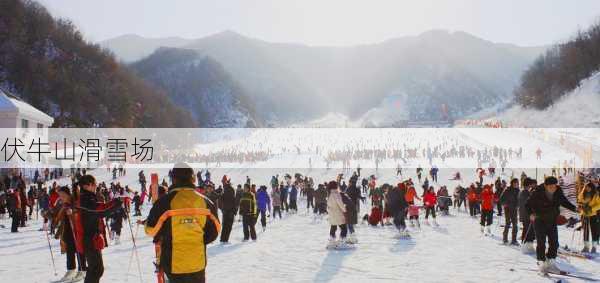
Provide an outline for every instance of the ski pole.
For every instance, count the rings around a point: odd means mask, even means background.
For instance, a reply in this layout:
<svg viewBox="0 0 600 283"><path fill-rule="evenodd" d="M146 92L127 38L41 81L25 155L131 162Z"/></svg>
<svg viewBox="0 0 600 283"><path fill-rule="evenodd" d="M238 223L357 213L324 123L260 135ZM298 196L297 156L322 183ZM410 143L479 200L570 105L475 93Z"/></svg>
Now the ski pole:
<svg viewBox="0 0 600 283"><path fill-rule="evenodd" d="M129 260L127 271L126 275L127 274L129 274L131 268L131 264L133 260L134 255L134 251L133 249ZM137 237L139 229L139 225L140 224L136 225L136 229L135 236ZM128 278L128 276L126 279L127 282Z"/></svg>
<svg viewBox="0 0 600 283"><path fill-rule="evenodd" d="M50 241L49 234L47 230L45 230L45 232L47 240L50 253L52 262L52 264L54 272L54 276L57 276L57 272L55 264L55 262L54 258Z"/></svg>
<svg viewBox="0 0 600 283"><path fill-rule="evenodd" d="M133 247L133 251L134 251L137 263L139 276L140 282L144 283L143 282L143 281L139 256L137 252L137 246L135 241L135 237L133 231L130 218L129 215L128 211L127 214L128 221L129 227L129 228L132 238Z"/></svg>

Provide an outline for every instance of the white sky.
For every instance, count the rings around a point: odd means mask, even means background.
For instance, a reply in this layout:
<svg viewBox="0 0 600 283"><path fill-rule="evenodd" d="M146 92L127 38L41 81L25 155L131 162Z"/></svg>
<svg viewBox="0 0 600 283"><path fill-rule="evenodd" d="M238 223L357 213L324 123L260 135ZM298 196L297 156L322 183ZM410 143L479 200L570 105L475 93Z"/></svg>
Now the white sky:
<svg viewBox="0 0 600 283"><path fill-rule="evenodd" d="M89 40L98 41L126 34L136 34L148 37L178 36L188 38L198 38L225 30L232 30L245 35L275 42L292 42L313 45L350 45L362 43L373 43L400 36L413 35L432 29L461 30L491 41L512 43L529 46L555 43L568 38L580 28L585 28L600 18L600 0L395 0L92 0L37 0L47 7L54 16L69 18L78 26Z"/></svg>

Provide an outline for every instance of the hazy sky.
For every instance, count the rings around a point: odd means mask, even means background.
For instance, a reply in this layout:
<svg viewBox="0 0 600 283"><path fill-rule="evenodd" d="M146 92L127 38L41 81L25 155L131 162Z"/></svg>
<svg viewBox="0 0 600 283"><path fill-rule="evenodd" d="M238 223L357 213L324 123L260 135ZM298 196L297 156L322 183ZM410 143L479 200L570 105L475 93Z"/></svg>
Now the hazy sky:
<svg viewBox="0 0 600 283"><path fill-rule="evenodd" d="M580 28L584 28L600 18L600 0L411 0L200 0L39 0L56 16L69 18L82 30L88 40L97 41L132 33L148 37L178 36L188 38L197 38L225 30L233 30L245 35L275 42L293 42L314 45L350 45L360 43L372 43L399 36L414 35L432 29L462 30L491 41L530 45L550 44L566 39Z"/></svg>

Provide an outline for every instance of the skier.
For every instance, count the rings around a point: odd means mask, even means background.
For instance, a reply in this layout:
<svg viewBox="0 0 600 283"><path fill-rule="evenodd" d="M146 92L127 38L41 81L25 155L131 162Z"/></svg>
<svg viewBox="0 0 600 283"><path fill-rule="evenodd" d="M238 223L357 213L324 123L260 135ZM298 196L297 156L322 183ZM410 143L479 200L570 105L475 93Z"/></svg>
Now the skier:
<svg viewBox="0 0 600 283"><path fill-rule="evenodd" d="M255 196L251 191L249 185L244 185L244 191L241 197L239 207L239 213L242 217L242 221L244 238L243 241L246 242L251 238L255 242L257 238L255 228L257 213L256 200Z"/></svg>
<svg viewBox="0 0 600 283"><path fill-rule="evenodd" d="M346 214L346 208L344 204L338 188L338 184L335 180L328 183L327 188L329 192L329 196L327 200L328 219L330 224L330 237L329 242L327 246L328 249L343 249L349 247L349 243L346 242L347 230L345 212ZM340 239L338 242L336 239L336 235L337 227L339 227L341 231L340 234Z"/></svg>
<svg viewBox="0 0 600 283"><path fill-rule="evenodd" d="M424 223L429 226L429 222L428 220L430 213L433 219L433 224L434 226L438 226L436 219L435 206L437 203L437 197L433 186L431 186L425 193L423 199L424 205L426 210L425 213L425 219Z"/></svg>
<svg viewBox="0 0 600 283"><path fill-rule="evenodd" d="M498 177L494 184L495 190L495 198L498 199L499 199L503 192L505 188L505 182ZM497 216L502 216L503 210L502 204L499 202L498 202L496 207L498 212Z"/></svg>
<svg viewBox="0 0 600 283"><path fill-rule="evenodd" d="M76 194L72 195L69 188L65 186L59 188L58 193L62 203L62 208L57 214L54 220L61 226L59 238L61 242L61 250L66 253L66 263L67 271L63 277L58 281L63 282L77 282L83 280L86 275L86 263L85 256L83 253L82 230L82 226L77 224L77 221L73 221L71 220L77 217L73 210L74 202L77 197ZM66 214L68 209L70 209L70 214ZM76 270L76 259L78 267Z"/></svg>
<svg viewBox="0 0 600 283"><path fill-rule="evenodd" d="M229 242L229 238L234 220L235 216L237 213L236 194L231 184L228 181L223 187L223 193L221 196L221 204L222 220L223 224L222 231L220 238L220 244L226 244Z"/></svg>
<svg viewBox="0 0 600 283"><path fill-rule="evenodd" d="M113 244L115 245L119 245L120 243L120 237L123 224L123 219L127 217L126 213L122 205L120 205L110 216L111 221L110 230L111 228L111 233L110 238L114 241Z"/></svg>
<svg viewBox="0 0 600 283"><path fill-rule="evenodd" d="M136 191L134 194L133 200L135 213L134 212L134 216L141 216L141 208L140 210L141 204L141 197L140 197L138 192Z"/></svg>
<svg viewBox="0 0 600 283"><path fill-rule="evenodd" d="M387 196L389 204L389 210L393 218L393 223L398 230L400 238L405 238L410 237L406 229L405 218L406 214L406 210L408 207L405 197L407 191L405 183L399 183L396 187L391 188Z"/></svg>
<svg viewBox="0 0 600 283"><path fill-rule="evenodd" d="M421 183L422 174L423 168L421 168L420 164L416 169L417 179L418 177L419 183Z"/></svg>
<svg viewBox="0 0 600 283"><path fill-rule="evenodd" d="M287 187L283 185L283 182L280 186L280 192L282 207L286 212L286 214L289 210L288 197L288 192L289 192Z"/></svg>
<svg viewBox="0 0 600 283"><path fill-rule="evenodd" d="M266 217L269 216L270 218L271 210L271 201L266 186L261 186L257 192L256 196L256 200L261 223L263 231L263 233L266 229ZM268 214L267 216L267 212L268 210Z"/></svg>
<svg viewBox="0 0 600 283"><path fill-rule="evenodd" d="M7 199L7 206L9 215L12 219L11 232L17 234L19 225L21 218L21 197L19 192L15 189L9 189L9 196Z"/></svg>
<svg viewBox="0 0 600 283"><path fill-rule="evenodd" d="M295 184L293 185L292 185L290 190L289 191L289 204L291 212L295 214L296 212L297 214L297 206L298 190Z"/></svg>
<svg viewBox="0 0 600 283"><path fill-rule="evenodd" d="M311 208L313 208L313 211L316 211L314 203L314 195L315 191L313 187L312 182L309 182L307 188L306 186L305 191L307 199L307 215Z"/></svg>
<svg viewBox="0 0 600 283"><path fill-rule="evenodd" d="M561 188L557 186L558 182L556 178L551 176L546 178L543 184L534 189L526 204L527 209L534 226L537 242L536 251L540 272L545 273L551 273L560 272L560 270L556 265L555 260L559 245L556 219L560 214L559 207L561 206L575 212L577 208L566 199ZM548 238L548 250L546 253L546 238Z"/></svg>
<svg viewBox="0 0 600 283"><path fill-rule="evenodd" d="M102 251L106 246L104 229L105 225L103 219L109 216L117 208L121 206L121 198L116 198L110 203L100 205L96 193L97 186L95 178L90 175L83 175L79 180L79 185L81 189L80 196L80 207L75 208L81 211L81 224L83 228L83 242L84 252L88 266L85 278L85 282L99 282L104 272L102 256ZM72 213L67 210L67 215Z"/></svg>
<svg viewBox="0 0 600 283"><path fill-rule="evenodd" d="M411 227L417 226L417 228L420 228L419 215L420 206L413 204L411 205L409 205L408 212Z"/></svg>
<svg viewBox="0 0 600 283"><path fill-rule="evenodd" d="M596 253L600 236L600 216L597 214L600 210L600 194L597 188L594 187L593 183L587 183L578 195L577 201L581 209L584 243L583 253ZM590 240L590 232L592 240Z"/></svg>
<svg viewBox="0 0 600 283"><path fill-rule="evenodd" d="M536 181L530 178L525 177L522 183L522 189L519 193L518 197L519 209L519 219L522 224L522 229L521 240L523 244L521 250L523 253L527 254L535 252L533 245L533 241L535 238L535 230L530 220L530 216L526 207L527 200L528 200L531 194L531 190L536 187Z"/></svg>
<svg viewBox="0 0 600 283"><path fill-rule="evenodd" d="M327 200L328 192L325 185L321 184L319 184L317 189L315 192L315 210L316 208L318 214L321 215L327 213Z"/></svg>
<svg viewBox="0 0 600 283"><path fill-rule="evenodd" d="M273 188L271 195L271 200L273 209L272 213L273 217L273 219L277 216L279 216L280 220L282 218L281 211L281 200L280 191L277 185L276 184Z"/></svg>
<svg viewBox="0 0 600 283"><path fill-rule="evenodd" d="M164 282L163 273L167 276L170 282L205 282L205 269L207 261L206 246L217 238L220 228L220 224L216 217L217 211L215 206L205 197L195 191L193 168L184 163L177 163L172 170L173 184L168 193L156 201L150 211L145 224L146 234L154 238L159 256L156 263L158 270L159 282Z"/></svg>
<svg viewBox="0 0 600 283"><path fill-rule="evenodd" d="M504 208L505 216L505 225L503 233L503 243L508 245L508 231L512 226L512 236L511 240L510 245L518 246L517 238L518 228L518 208L519 203L518 199L519 195L519 180L515 178L512 179L509 187L503 191L504 192L500 195L499 202Z"/></svg>
<svg viewBox="0 0 600 283"><path fill-rule="evenodd" d="M356 239L354 227L358 222L358 215L360 211L360 200L364 199L359 188L356 186L357 178L351 178L349 187L346 189L346 193L350 199L349 204L349 208L347 204L348 216L349 216L348 223L348 227L350 234L348 240L352 243L357 243L357 239Z"/></svg>
<svg viewBox="0 0 600 283"><path fill-rule="evenodd" d="M474 184L471 184L467 193L468 202L469 208L469 213L471 217L475 217L477 214L479 209L478 206L478 197L475 186Z"/></svg>
<svg viewBox="0 0 600 283"><path fill-rule="evenodd" d="M481 218L480 216L481 233L487 235L491 235L491 226L493 222L493 212L494 196L491 185L487 184L483 186L483 189L480 195L481 203ZM485 232L484 230L485 227Z"/></svg>

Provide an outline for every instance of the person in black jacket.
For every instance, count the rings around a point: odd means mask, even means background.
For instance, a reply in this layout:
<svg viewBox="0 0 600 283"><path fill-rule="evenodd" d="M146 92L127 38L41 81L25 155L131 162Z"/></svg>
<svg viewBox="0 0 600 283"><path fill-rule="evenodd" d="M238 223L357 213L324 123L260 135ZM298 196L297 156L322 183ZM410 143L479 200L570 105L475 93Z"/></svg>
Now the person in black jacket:
<svg viewBox="0 0 600 283"><path fill-rule="evenodd" d="M387 194L389 211L393 217L394 224L399 231L401 237L405 237L409 236L407 230L406 232L405 215L406 215L405 211L408 207L408 204L405 199L406 189L406 185L403 183L399 183L398 186L392 188Z"/></svg>
<svg viewBox="0 0 600 283"><path fill-rule="evenodd" d="M503 233L503 243L506 244L508 243L508 231L512 226L512 236L510 244L517 246L519 245L517 241L518 225L518 212L519 180L515 178L512 179L509 187L504 190L500 197L499 201L504 208L505 216L505 225Z"/></svg>
<svg viewBox="0 0 600 283"><path fill-rule="evenodd" d="M222 233L221 232L220 242L224 244L229 243L229 238L234 220L234 218L237 213L237 209L236 202L237 204L236 194L230 183L224 185L223 189L223 193L221 197L221 206L223 222Z"/></svg>
<svg viewBox="0 0 600 283"><path fill-rule="evenodd" d="M544 184L539 186L533 191L526 204L527 211L530 215L530 220L534 222L534 226L537 240L536 252L540 267L540 271L544 273L560 271L556 265L555 260L559 244L557 226L557 218L560 214L559 206L561 206L575 212L577 208L568 201L564 195L562 189L557 185L558 181L555 177L551 176L545 179ZM546 238L548 238L548 250L546 253Z"/></svg>
<svg viewBox="0 0 600 283"><path fill-rule="evenodd" d="M82 175L79 180L79 184L81 188L80 201L80 207L75 208L81 210L81 218L83 229L83 237L84 253L86 257L88 268L84 282L86 283L99 282L103 274L104 270L102 255L101 250L106 246L104 237L105 229L103 218L107 217L113 213L113 210L121 206L121 202L120 198L116 198L113 203L108 204L104 206L100 205L97 199L96 190L97 186L95 178L90 175ZM67 215L71 214L68 210Z"/></svg>
<svg viewBox="0 0 600 283"><path fill-rule="evenodd" d="M535 238L535 231L531 225L530 216L527 211L526 204L531 194L531 190L533 190L537 185L537 181L527 177L522 181L523 187L518 196L519 210L519 219L522 224L522 229L521 240L523 244L521 251L524 253L533 253L534 251L533 242Z"/></svg>

